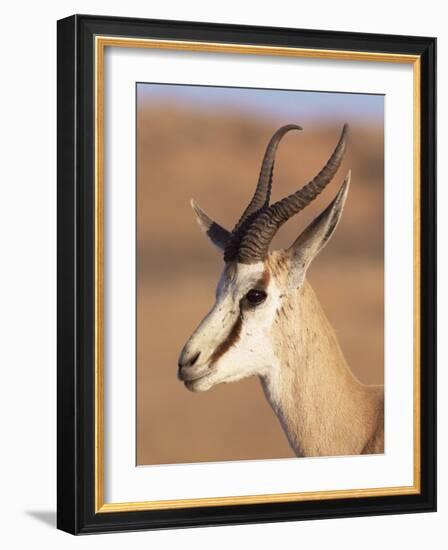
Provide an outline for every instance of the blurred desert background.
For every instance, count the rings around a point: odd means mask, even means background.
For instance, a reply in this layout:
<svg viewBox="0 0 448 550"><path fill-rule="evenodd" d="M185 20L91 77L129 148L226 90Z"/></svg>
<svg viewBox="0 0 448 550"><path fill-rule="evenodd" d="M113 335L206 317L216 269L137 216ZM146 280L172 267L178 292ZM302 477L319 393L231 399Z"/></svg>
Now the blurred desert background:
<svg viewBox="0 0 448 550"><path fill-rule="evenodd" d="M137 465L281 458L293 456L277 419L264 397L259 380L255 378L215 387L204 393L190 393L176 377L178 355L185 342L213 304L215 287L224 264L221 255L201 233L189 205L191 197L212 217L231 230L253 194L266 145L274 131L283 124L296 123L303 127L303 132L292 132L285 136L277 152L272 201L276 200L300 188L319 171L333 150L344 122L350 123L349 142L345 160L335 179L314 203L283 226L273 242L273 248L287 247L307 225L334 197L348 169L352 169L351 189L341 222L331 241L316 259L308 272L308 278L336 332L349 365L360 380L369 383L383 383L383 116L383 97L346 94L292 92L139 84L137 90Z"/></svg>

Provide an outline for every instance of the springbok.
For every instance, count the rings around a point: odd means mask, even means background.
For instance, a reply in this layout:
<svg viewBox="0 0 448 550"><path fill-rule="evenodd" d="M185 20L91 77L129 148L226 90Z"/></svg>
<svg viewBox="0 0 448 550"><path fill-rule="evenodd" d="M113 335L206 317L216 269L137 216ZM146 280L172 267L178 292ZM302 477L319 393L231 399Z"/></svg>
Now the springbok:
<svg viewBox="0 0 448 550"><path fill-rule="evenodd" d="M275 155L280 139L291 130L301 130L300 126L291 124L282 127L273 135L266 149L255 194L231 233L207 216L195 202L191 201L198 223L215 246L224 251L225 266L217 287L215 304L186 343L180 355L178 377L190 391L205 391L219 383L236 381L255 374L259 377L266 397L277 417L297 457L384 453L384 392L382 387L362 384L349 369L334 332L305 276L310 263L331 237L341 216L350 185L350 171L333 201L298 237L288 249L268 252L269 245L280 226L312 202L325 188L334 177L342 161L346 145L348 126L344 125L340 138L332 155L317 176L301 189L269 206Z"/></svg>

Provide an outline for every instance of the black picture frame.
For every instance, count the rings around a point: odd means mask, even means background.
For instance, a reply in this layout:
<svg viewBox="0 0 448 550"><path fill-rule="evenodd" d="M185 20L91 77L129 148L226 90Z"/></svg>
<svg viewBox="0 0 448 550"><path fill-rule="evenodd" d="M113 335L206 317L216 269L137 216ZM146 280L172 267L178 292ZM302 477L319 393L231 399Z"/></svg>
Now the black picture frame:
<svg viewBox="0 0 448 550"><path fill-rule="evenodd" d="M58 438L57 503L57 527L74 534L150 529L253 523L436 511L436 163L436 38L201 23L76 15L58 21L58 108L58 336L57 432ZM421 473L419 494L395 495L337 499L152 510L118 511L97 513L95 509L95 446L94 311L95 307L94 260L95 203L94 90L94 40L97 35L284 47L385 53L419 56L421 73L420 104L420 190L421 246L420 379Z"/></svg>

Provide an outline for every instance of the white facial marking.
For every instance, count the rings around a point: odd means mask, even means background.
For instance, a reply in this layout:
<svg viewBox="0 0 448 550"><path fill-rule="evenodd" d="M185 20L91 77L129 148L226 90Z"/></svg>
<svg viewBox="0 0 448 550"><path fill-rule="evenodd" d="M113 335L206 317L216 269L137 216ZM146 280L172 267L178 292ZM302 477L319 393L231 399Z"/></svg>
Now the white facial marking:
<svg viewBox="0 0 448 550"><path fill-rule="evenodd" d="M179 361L179 378L184 381L187 388L193 391L204 391L221 382L233 382L252 375L264 375L275 362L270 333L280 299L280 294L263 261L253 264L237 264L226 267L218 283L216 294L216 302L211 310L203 320L183 348ZM258 290L266 293L266 297L258 304L251 303L246 295L251 290Z"/></svg>

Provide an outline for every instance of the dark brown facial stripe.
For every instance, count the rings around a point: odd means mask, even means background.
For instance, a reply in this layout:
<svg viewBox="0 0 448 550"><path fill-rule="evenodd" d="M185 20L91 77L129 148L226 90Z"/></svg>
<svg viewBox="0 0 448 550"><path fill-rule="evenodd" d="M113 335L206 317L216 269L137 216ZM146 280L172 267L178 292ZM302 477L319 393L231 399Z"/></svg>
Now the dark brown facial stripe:
<svg viewBox="0 0 448 550"><path fill-rule="evenodd" d="M242 325L242 316L241 311L231 330L229 334L225 340L218 346L212 355L210 359L210 364L213 364L215 362L227 352L229 348L235 344L239 339L241 331Z"/></svg>
<svg viewBox="0 0 448 550"><path fill-rule="evenodd" d="M219 345L213 353L210 359L210 366L220 358L239 340L243 321L241 310L239 315L225 340ZM269 268L265 267L262 275L254 287L255 288L265 290L269 284L270 276ZM226 276L229 278L235 275L236 265L230 264L226 271Z"/></svg>

